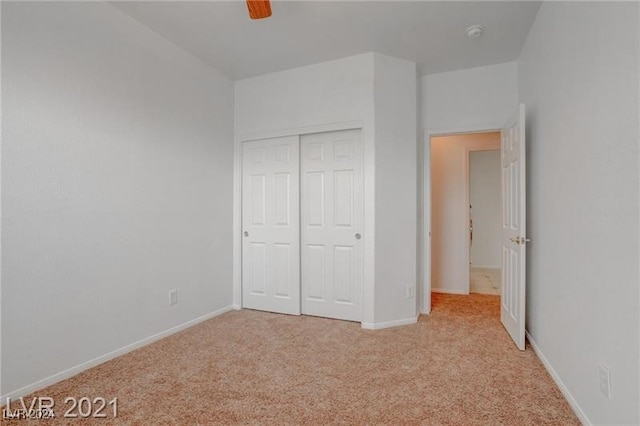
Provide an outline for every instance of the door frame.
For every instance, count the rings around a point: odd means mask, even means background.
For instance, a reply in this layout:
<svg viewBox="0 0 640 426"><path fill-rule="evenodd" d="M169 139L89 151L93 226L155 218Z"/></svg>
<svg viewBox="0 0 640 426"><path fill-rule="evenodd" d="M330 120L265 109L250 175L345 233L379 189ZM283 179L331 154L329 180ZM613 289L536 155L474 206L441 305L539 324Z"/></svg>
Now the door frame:
<svg viewBox="0 0 640 426"><path fill-rule="evenodd" d="M432 192L431 165L431 141L432 137L475 133L498 132L502 129L504 123L491 122L470 126L464 126L440 129L436 128L425 128L423 132L422 147L422 151L423 155L420 159L420 177L422 185L422 191L418 191L421 199L419 203L422 207L422 214L420 219L422 226L422 233L419 237L419 269L422 273L420 278L422 282L422 293L421 312L424 314L431 314L431 254L432 250L431 245L431 196Z"/></svg>

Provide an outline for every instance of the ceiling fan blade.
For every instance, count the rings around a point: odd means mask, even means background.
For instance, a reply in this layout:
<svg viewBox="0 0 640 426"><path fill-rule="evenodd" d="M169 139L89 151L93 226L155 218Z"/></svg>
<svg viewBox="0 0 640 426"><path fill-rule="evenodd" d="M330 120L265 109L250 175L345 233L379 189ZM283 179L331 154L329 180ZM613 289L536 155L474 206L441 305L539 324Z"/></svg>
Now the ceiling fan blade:
<svg viewBox="0 0 640 426"><path fill-rule="evenodd" d="M250 19L261 19L269 17L272 15L271 9L270 0L248 0L246 1L249 12Z"/></svg>

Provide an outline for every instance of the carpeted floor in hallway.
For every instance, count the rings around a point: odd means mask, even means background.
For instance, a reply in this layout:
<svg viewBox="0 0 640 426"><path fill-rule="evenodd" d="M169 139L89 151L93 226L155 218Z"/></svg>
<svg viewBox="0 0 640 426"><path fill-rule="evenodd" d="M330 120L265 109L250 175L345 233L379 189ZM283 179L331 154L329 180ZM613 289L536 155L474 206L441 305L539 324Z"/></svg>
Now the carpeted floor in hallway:
<svg viewBox="0 0 640 426"><path fill-rule="evenodd" d="M530 347L524 352L518 351L499 322L499 296L477 295L463 296L433 294L433 314L421 317L417 324L376 331L364 330L356 323L304 316L298 317L246 310L230 312L101 365L29 396L50 396L56 401L56 419L37 423L56 424L208 425L213 424L329 424L572 425L580 423ZM63 419L63 401L67 396L118 398L118 417L106 419ZM32 424L22 420L2 423L19 425Z"/></svg>

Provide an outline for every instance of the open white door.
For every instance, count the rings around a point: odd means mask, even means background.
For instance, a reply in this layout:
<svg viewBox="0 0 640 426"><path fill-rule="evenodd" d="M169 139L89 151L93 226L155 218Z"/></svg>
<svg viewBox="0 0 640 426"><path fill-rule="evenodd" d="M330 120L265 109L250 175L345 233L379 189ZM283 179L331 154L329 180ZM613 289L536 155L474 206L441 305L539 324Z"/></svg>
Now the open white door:
<svg viewBox="0 0 640 426"><path fill-rule="evenodd" d="M300 314L300 265L299 220L299 151L298 136L247 142L242 144L243 165L242 186L242 219L243 233L242 256L242 293L243 307L287 314Z"/></svg>
<svg viewBox="0 0 640 426"><path fill-rule="evenodd" d="M501 303L501 321L520 350L525 350L525 298L526 250L526 193L525 134L525 109L524 104L520 104L518 110L501 131L501 144L502 156L501 165L502 187L502 280Z"/></svg>

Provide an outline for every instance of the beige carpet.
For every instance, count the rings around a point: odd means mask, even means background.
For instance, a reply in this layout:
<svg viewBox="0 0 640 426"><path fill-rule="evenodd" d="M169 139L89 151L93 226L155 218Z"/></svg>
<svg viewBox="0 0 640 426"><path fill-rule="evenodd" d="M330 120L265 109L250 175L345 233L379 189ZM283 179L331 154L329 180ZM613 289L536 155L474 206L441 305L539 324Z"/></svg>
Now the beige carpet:
<svg viewBox="0 0 640 426"><path fill-rule="evenodd" d="M50 396L61 403L66 396L100 396L119 399L118 418L98 420L62 419L59 411L56 421L43 421L39 424L138 424L142 425L183 424L346 424L559 425L580 424L531 349L521 352L516 349L499 322L499 297L483 295L458 296L434 294L432 315L422 317L417 324L378 331L362 330L360 324L305 316L296 317L246 310L230 312L109 362L34 394ZM2 424L31 424L24 421L10 421Z"/></svg>

